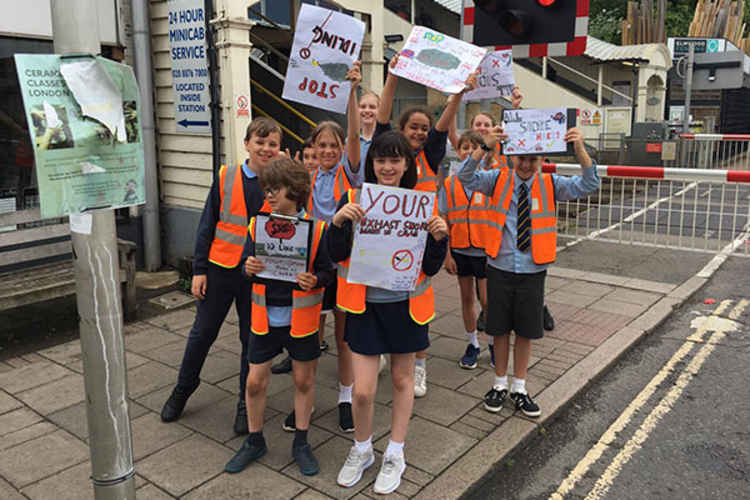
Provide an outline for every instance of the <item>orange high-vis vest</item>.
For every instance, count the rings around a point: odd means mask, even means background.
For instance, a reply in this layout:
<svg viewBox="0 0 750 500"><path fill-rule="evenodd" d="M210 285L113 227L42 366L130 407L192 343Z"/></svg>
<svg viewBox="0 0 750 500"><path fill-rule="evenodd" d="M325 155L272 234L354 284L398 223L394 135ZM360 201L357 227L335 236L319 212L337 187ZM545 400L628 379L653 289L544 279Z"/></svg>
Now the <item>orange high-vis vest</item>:
<svg viewBox="0 0 750 500"><path fill-rule="evenodd" d="M334 185L334 198L336 204L352 187L346 174L345 168L343 165L339 165L336 169ZM316 169L311 180L311 192L306 209L308 213L313 214L313 204L314 188L318 173L318 169Z"/></svg>
<svg viewBox="0 0 750 500"><path fill-rule="evenodd" d="M531 224L531 248L533 261L537 264L544 264L554 262L556 254L557 221L555 212L554 185L551 174L544 174L536 173L533 178L530 196L531 210L530 214ZM514 173L512 169L502 169L497 181L490 201L489 214L489 221L486 225L486 241L485 251L492 259L498 256L502 240L502 233L508 212L514 188Z"/></svg>
<svg viewBox="0 0 750 500"><path fill-rule="evenodd" d="M487 223L491 217L489 203L489 197L478 191L473 191L470 201L467 197L463 186L459 179L453 175L445 179L444 184L447 206L446 216L450 227L450 242L451 248L462 249L472 247L484 249L487 236Z"/></svg>
<svg viewBox="0 0 750 500"><path fill-rule="evenodd" d="M427 160L425 153L422 150L415 158L417 169L417 182L413 189L422 191L437 192L437 176Z"/></svg>
<svg viewBox="0 0 750 500"><path fill-rule="evenodd" d="M300 338L315 334L318 330L325 288L319 287L308 291L292 290L292 310L290 336ZM268 316L266 306L266 284L253 283L251 298L252 305L251 312L251 331L258 335L266 335L269 331ZM315 221L308 270L313 273L314 264L325 227L325 223L321 221ZM255 226L256 218L252 217L248 229L251 238L255 241ZM305 214L305 220L311 217Z"/></svg>
<svg viewBox="0 0 750 500"><path fill-rule="evenodd" d="M248 216L244 194L241 165L231 166L222 165L219 174L219 190L221 202L219 220L216 225L214 237L209 252L208 260L217 265L227 268L235 268L240 262L247 232Z"/></svg>
<svg viewBox="0 0 750 500"><path fill-rule="evenodd" d="M347 281L351 257L338 264L337 281L337 306L348 313L363 314L366 309L366 285L350 283ZM412 320L421 325L427 324L435 317L434 294L430 278L421 269L415 290L409 292L409 310ZM348 195L348 202L359 201L359 190L349 190Z"/></svg>
<svg viewBox="0 0 750 500"><path fill-rule="evenodd" d="M493 155L493 159L489 166L489 169L502 168L510 166L508 162L507 156L501 154L501 144L499 141L495 146L495 151Z"/></svg>

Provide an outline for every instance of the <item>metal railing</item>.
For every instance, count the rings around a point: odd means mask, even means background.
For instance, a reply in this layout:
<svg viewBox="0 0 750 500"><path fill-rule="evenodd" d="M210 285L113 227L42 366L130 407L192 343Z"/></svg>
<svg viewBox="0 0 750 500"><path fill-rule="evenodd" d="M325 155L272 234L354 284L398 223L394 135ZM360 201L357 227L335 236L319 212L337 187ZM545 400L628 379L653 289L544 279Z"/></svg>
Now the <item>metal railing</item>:
<svg viewBox="0 0 750 500"><path fill-rule="evenodd" d="M668 248L709 253L720 253L750 256L750 171L742 171L598 165L597 170L602 180L601 190L587 198L574 201L563 201L557 203L559 247L571 247L583 241L593 240ZM580 165L558 164L544 164L543 171L563 175L580 174Z"/></svg>
<svg viewBox="0 0 750 500"><path fill-rule="evenodd" d="M730 170L750 170L750 135L726 134L680 134L676 160L664 163L667 167L678 166L685 168L721 169Z"/></svg>

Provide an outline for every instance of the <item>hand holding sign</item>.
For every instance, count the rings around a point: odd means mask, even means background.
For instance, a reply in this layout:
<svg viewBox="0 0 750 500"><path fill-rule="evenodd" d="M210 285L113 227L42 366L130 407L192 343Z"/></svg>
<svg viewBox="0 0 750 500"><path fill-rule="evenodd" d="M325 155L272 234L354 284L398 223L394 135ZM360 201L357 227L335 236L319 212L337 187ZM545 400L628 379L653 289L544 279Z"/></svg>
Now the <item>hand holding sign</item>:
<svg viewBox="0 0 750 500"><path fill-rule="evenodd" d="M428 230L435 240L439 241L448 236L448 227L445 221L441 217L437 216L432 216L428 221Z"/></svg>
<svg viewBox="0 0 750 500"><path fill-rule="evenodd" d="M312 289L316 287L318 281L317 277L313 274L309 272L304 272L296 274L297 282L304 292Z"/></svg>
<svg viewBox="0 0 750 500"><path fill-rule="evenodd" d="M245 273L249 276L261 273L265 268L265 266L262 261L261 261L255 257L251 256L246 259L245 264Z"/></svg>
<svg viewBox="0 0 750 500"><path fill-rule="evenodd" d="M354 223L357 223L366 215L365 211L359 204L352 202L346 204L336 213L332 219L332 223L337 227L341 227L344 222L348 220Z"/></svg>

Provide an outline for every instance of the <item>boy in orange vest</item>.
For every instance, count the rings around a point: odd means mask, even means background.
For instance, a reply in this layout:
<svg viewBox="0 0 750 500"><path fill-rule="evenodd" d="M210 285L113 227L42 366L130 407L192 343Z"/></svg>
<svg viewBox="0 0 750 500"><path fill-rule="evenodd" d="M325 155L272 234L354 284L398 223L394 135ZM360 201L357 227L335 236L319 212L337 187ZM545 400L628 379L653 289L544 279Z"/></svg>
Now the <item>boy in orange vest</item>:
<svg viewBox="0 0 750 500"><path fill-rule="evenodd" d="M474 309L474 285L475 279L481 310L486 310L486 259L483 227L473 222L486 219L488 198L481 193L467 190L453 174L444 180L444 188L438 192L438 204L440 215L448 223L450 230L450 251L446 257L444 267L449 274L457 275L459 285L463 319L468 343L465 353L459 361L459 367L466 369L476 369L480 348L477 336L477 319ZM483 144L482 136L476 131L466 131L457 141L457 153L459 160L463 161Z"/></svg>
<svg viewBox="0 0 750 500"><path fill-rule="evenodd" d="M557 222L555 212L556 200L571 200L584 197L598 190L600 183L595 166L585 149L582 133L576 128L569 129L564 137L567 142L573 143L576 156L582 168L582 175L568 177L541 173L542 157L537 155L523 156L511 156L512 169L495 169L487 172L477 168L481 159L494 151L498 140L507 137L500 126L495 126L491 133L484 136L484 143L465 162L457 176L466 189L480 192L490 197L486 222L475 223L485 235L485 252L488 257L488 300L486 333L495 337L495 378L492 388L484 395L484 406L487 411L499 413L509 393L517 409L530 417L538 417L542 412L526 390L525 383L531 351L531 340L543 338L544 282L548 265L555 260ZM512 329L515 333L513 382L509 387L507 374L510 346L509 334Z"/></svg>
<svg viewBox="0 0 750 500"><path fill-rule="evenodd" d="M295 434L291 454L303 475L316 475L320 469L307 440L307 436L314 397L314 381L317 361L321 353L317 334L325 286L334 281L335 271L324 240L326 224L313 219L308 270L297 274L296 283L260 278L255 276L266 268L264 263L255 256L256 217L249 224L249 237L246 242L244 271L252 280L252 304L251 337L248 358L250 368L247 380L246 402L249 413L249 434L242 446L226 466L227 473L238 473L266 453L267 449L262 430L272 359L286 349L292 359L295 394L294 398ZM286 157L273 162L260 173L260 181L273 214L310 219L305 209L311 189L308 173L301 164Z"/></svg>
<svg viewBox="0 0 750 500"><path fill-rule="evenodd" d="M240 393L234 425L235 433L247 434L247 416L244 394L248 371L247 356L248 333L250 329L250 285L242 277L240 267L242 253L246 237L248 220L260 211L265 200L256 175L280 153L282 134L280 125L273 119L261 117L253 120L247 128L244 144L250 156L242 165L222 167L210 190L198 227L193 266L192 294L198 299L196 318L189 334L176 385L162 409L161 418L164 422L176 421L181 415L188 399L200 383L199 375L208 353L233 302L239 316L239 335L242 346L242 356L240 360Z"/></svg>

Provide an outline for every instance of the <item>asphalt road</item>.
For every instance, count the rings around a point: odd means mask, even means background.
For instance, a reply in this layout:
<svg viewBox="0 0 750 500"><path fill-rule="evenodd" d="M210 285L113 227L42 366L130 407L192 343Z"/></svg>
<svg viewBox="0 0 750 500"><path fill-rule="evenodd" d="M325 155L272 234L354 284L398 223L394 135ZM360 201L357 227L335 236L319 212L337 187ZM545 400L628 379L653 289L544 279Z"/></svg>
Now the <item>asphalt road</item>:
<svg viewBox="0 0 750 500"><path fill-rule="evenodd" d="M598 380L576 397L552 422L503 461L471 491L467 498L503 498L546 499L557 492L562 494L551 498L671 499L750 498L750 362L750 258L732 258L727 261L709 283L654 332L641 341ZM705 304L704 299L715 299L713 304Z"/></svg>

